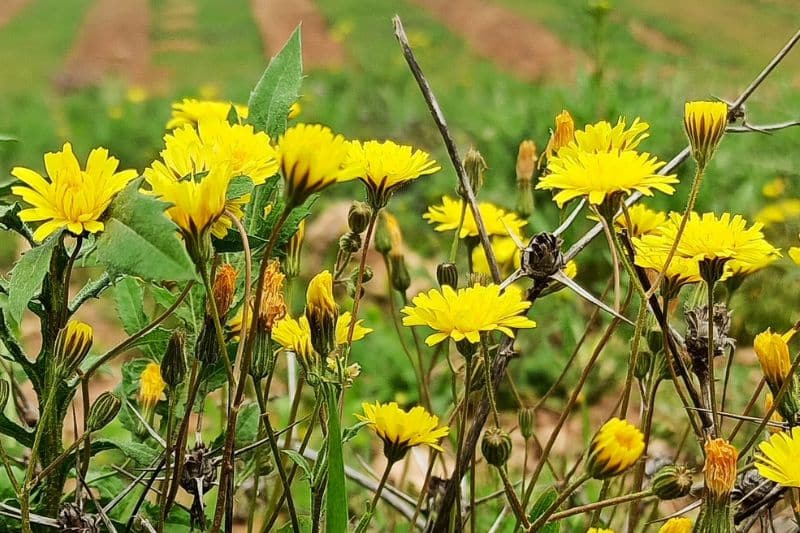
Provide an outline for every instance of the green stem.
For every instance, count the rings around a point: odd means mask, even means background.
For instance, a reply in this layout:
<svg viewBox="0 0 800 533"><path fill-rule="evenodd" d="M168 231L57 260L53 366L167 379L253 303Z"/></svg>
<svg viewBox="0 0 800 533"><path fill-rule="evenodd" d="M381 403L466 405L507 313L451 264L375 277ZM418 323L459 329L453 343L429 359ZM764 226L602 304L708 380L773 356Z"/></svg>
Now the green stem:
<svg viewBox="0 0 800 533"><path fill-rule="evenodd" d="M266 429L276 468L282 483L292 526L294 532L298 533L301 531L291 491L291 487L284 468L281 458L275 435L270 422L269 417L266 413L262 418L263 422Z"/></svg>
<svg viewBox="0 0 800 533"><path fill-rule="evenodd" d="M365 235L362 250L358 271L357 281L355 289L354 300L351 315L352 315L349 327L346 344L349 348L352 344L352 340L358 319L359 306L361 299L364 274L366 267L366 260L380 210L378 209L373 209L369 221ZM345 352L349 357L349 349ZM346 366L347 361L343 362Z"/></svg>
<svg viewBox="0 0 800 533"><path fill-rule="evenodd" d="M512 484L509 479L505 466L496 468L499 474L503 483L505 493L508 501L517 519L522 525L525 530L529 530L531 526L525 513L525 511ZM472 512L473 522L475 519L477 510L473 507Z"/></svg>
<svg viewBox="0 0 800 533"><path fill-rule="evenodd" d="M494 419L495 425L499 427L499 416L494 392L492 383L492 379L490 367L489 352L485 336L481 335L481 354L483 361L484 377L488 400L490 405L492 415Z"/></svg>
<svg viewBox="0 0 800 533"><path fill-rule="evenodd" d="M535 532L540 530L560 505L585 482L591 477L587 474L584 474L564 489L552 503L531 525L528 531Z"/></svg>
<svg viewBox="0 0 800 533"><path fill-rule="evenodd" d="M231 362L228 356L219 311L217 307L213 292L213 287L208 270L202 265L197 265L197 269L201 271L202 279L206 293L207 307L211 310L215 331L219 351L224 363L229 385L229 391L232 391L236 384Z"/></svg>
<svg viewBox="0 0 800 533"><path fill-rule="evenodd" d="M645 498L652 495L651 490L645 490L636 492L583 505L552 514L548 521L553 522L576 515L583 514L605 508L606 507L613 506Z"/></svg>
<svg viewBox="0 0 800 533"><path fill-rule="evenodd" d="M165 506L167 495L172 463L171 458L172 450L172 436L174 432L175 416L175 412L177 397L177 391L173 388L170 392L168 411L167 433L165 437L165 467L164 482L162 485L162 492L159 498L159 502L161 509L161 518L157 527L157 532L160 533L163 531L163 525L166 521L166 506Z"/></svg>
<svg viewBox="0 0 800 533"><path fill-rule="evenodd" d="M395 463L394 461L388 461L369 507L365 514L360 521L356 529L356 533L361 533L366 532L372 518L381 494L388 480L389 475L392 468Z"/></svg>
<svg viewBox="0 0 800 533"><path fill-rule="evenodd" d="M460 234L462 230L465 219L467 206L467 202L463 199L461 201L461 209L458 226L454 234L453 239L451 246L449 258L449 263L455 263L460 240Z"/></svg>

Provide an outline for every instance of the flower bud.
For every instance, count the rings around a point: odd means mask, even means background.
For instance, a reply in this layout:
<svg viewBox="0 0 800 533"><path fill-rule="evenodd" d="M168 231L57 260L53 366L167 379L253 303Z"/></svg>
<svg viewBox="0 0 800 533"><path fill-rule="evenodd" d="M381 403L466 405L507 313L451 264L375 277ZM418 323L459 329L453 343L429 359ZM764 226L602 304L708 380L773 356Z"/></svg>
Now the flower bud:
<svg viewBox="0 0 800 533"><path fill-rule="evenodd" d="M634 369L634 375L637 379L641 379L645 378L650 368L651 364L653 360L653 355L649 350L640 349L637 355L636 361Z"/></svg>
<svg viewBox="0 0 800 533"><path fill-rule="evenodd" d="M533 175L536 167L537 155L536 146L534 142L530 140L525 140L520 144L518 153L516 166L517 188L517 198L516 209L522 218L527 218L534 212L533 179Z"/></svg>
<svg viewBox="0 0 800 533"><path fill-rule="evenodd" d="M613 418L602 426L592 439L586 465L587 471L594 479L606 479L620 474L637 462L644 450L644 438L640 430L628 422L617 418Z"/></svg>
<svg viewBox="0 0 800 533"><path fill-rule="evenodd" d="M140 388L138 396L138 401L142 410L147 416L151 415L157 403L159 402L166 385L161 376L160 366L156 363L149 363L140 375Z"/></svg>
<svg viewBox="0 0 800 533"><path fill-rule="evenodd" d="M692 154L700 168L704 168L713 155L723 136L728 123L728 105L723 102L692 101L685 104L684 117L684 126L692 148Z"/></svg>
<svg viewBox="0 0 800 533"><path fill-rule="evenodd" d="M104 392L97 398L90 408L87 419L87 427L89 431L98 431L110 423L117 415L121 407L121 400L115 395L109 392Z"/></svg>
<svg viewBox="0 0 800 533"><path fill-rule="evenodd" d="M394 216L384 209L380 213L377 224L375 233L374 244L375 250L385 256L392 250L392 231L389 226L397 226L397 222Z"/></svg>
<svg viewBox="0 0 800 533"><path fill-rule="evenodd" d="M391 253L389 257L390 272L392 287L401 294L405 294L409 287L411 282L409 273L403 255L399 254Z"/></svg>
<svg viewBox="0 0 800 533"><path fill-rule="evenodd" d="M216 274L213 286L213 296L220 319L223 320L232 304L235 293L237 272L232 265L226 263L219 267Z"/></svg>
<svg viewBox="0 0 800 533"><path fill-rule="evenodd" d="M510 437L507 432L497 427L486 429L481 444L481 451L488 464L500 468L505 465L510 455L512 448L512 442Z"/></svg>
<svg viewBox="0 0 800 533"><path fill-rule="evenodd" d="M197 338L195 346L195 356L203 365L208 366L212 365L217 362L221 355L219 343L216 333L214 320L211 316L206 316Z"/></svg>
<svg viewBox="0 0 800 533"><path fill-rule="evenodd" d="M726 498L734 488L737 472L738 450L723 438L708 440L705 445L706 457L704 469L705 479L705 486L707 493L716 499Z"/></svg>
<svg viewBox="0 0 800 533"><path fill-rule="evenodd" d="M333 279L331 273L326 270L316 275L310 282L307 291L307 300L305 314L310 326L312 344L317 353L325 357L335 346L335 331L339 314L338 307L333 296Z"/></svg>
<svg viewBox="0 0 800 533"><path fill-rule="evenodd" d="M534 426L536 422L536 414L534 409L530 407L524 407L518 410L518 422L521 434L526 441L532 437L534 433Z"/></svg>
<svg viewBox="0 0 800 533"><path fill-rule="evenodd" d="M302 244L303 244L305 231L305 220L302 220L299 224L297 230L289 241L287 252L284 262L284 267L286 275L290 278L294 278L298 276L300 271L300 264Z"/></svg>
<svg viewBox="0 0 800 533"><path fill-rule="evenodd" d="M177 328L172 333L166 351L162 360L161 369L161 376L165 383L173 390L184 380L187 369L185 350L186 331L181 328Z"/></svg>
<svg viewBox="0 0 800 533"><path fill-rule="evenodd" d="M472 147L468 149L463 162L464 168L473 192L476 196L483 185L485 172L488 168L484 159L478 150ZM462 198L466 198L466 191L462 190L460 184L458 188L458 193Z"/></svg>
<svg viewBox="0 0 800 533"><path fill-rule="evenodd" d="M65 327L60 330L55 341L54 353L60 371L64 377L69 377L76 371L91 348L93 341L93 330L91 326L85 323L75 320L70 320Z"/></svg>
<svg viewBox="0 0 800 533"><path fill-rule="evenodd" d="M457 267L454 263L448 262L446 263L441 263L437 266L436 277L440 287L449 286L454 289L458 289L458 271Z"/></svg>
<svg viewBox="0 0 800 533"><path fill-rule="evenodd" d="M573 141L575 128L573 119L568 111L564 110L555 117L555 129L551 131L551 136L545 149L544 156L539 162L541 166L545 161L549 161L553 156L557 154L560 149Z"/></svg>
<svg viewBox="0 0 800 533"><path fill-rule="evenodd" d="M690 493L693 481L691 471L683 465L668 465L659 469L653 476L651 482L651 491L661 500L670 500L686 496Z"/></svg>
<svg viewBox="0 0 800 533"><path fill-rule="evenodd" d="M362 234L366 229L372 214L372 209L367 203L361 202L354 202L351 206L348 213L348 225L351 231L356 234Z"/></svg>
<svg viewBox="0 0 800 533"><path fill-rule="evenodd" d="M653 327L647 330L646 336L647 344L649 348L652 353L656 353L660 352L663 348L663 338L664 340L663 332L657 327Z"/></svg>

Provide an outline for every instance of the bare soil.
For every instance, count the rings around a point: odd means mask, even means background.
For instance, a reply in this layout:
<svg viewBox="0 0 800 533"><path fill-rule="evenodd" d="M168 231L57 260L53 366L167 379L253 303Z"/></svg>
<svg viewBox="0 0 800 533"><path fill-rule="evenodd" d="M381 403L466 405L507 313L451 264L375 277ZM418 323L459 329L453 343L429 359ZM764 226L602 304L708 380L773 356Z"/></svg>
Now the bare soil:
<svg viewBox="0 0 800 533"><path fill-rule="evenodd" d="M4 27L7 24L17 15L21 12L24 7L29 4L30 0L4 0L0 5L0 28Z"/></svg>
<svg viewBox="0 0 800 533"><path fill-rule="evenodd" d="M303 41L303 60L305 68L327 68L340 66L344 62L345 52L341 44L334 40L329 33L326 21L316 7L312 0L251 0L252 14L261 34L266 57L271 57L278 52L298 24L302 23Z"/></svg>
<svg viewBox="0 0 800 533"><path fill-rule="evenodd" d="M686 46L682 43L673 39L653 28L644 24L640 21L632 20L629 25L629 30L636 41L653 51L665 53L673 55L684 55L688 52Z"/></svg>

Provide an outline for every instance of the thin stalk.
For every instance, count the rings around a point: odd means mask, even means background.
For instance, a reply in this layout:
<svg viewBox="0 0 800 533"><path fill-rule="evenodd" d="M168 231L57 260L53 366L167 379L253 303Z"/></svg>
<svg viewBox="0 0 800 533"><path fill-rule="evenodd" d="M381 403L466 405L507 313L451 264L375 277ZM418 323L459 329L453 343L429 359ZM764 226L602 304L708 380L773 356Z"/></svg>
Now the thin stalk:
<svg viewBox="0 0 800 533"><path fill-rule="evenodd" d="M469 412L469 398L472 382L472 375L473 367L472 360L475 354L471 354L469 357L465 357L465 384L461 414L459 425L459 431L457 443L456 456L457 460L461 460L461 452L464 446L464 442L466 434L467 421ZM461 492L460 490L461 480L457 479L457 501L459 502L455 510L457 520L460 525L461 519L460 513L461 503ZM463 469L456 467L453 475L457 472L461 472ZM456 374L453 375L455 380Z"/></svg>
<svg viewBox="0 0 800 533"><path fill-rule="evenodd" d="M505 493L508 501L517 519L527 531L531 527L524 509L520 501L512 483L510 481L505 466L497 467L497 470L503 483ZM476 510L473 508L473 518Z"/></svg>
<svg viewBox="0 0 800 533"><path fill-rule="evenodd" d="M614 310L619 313L620 307L620 297L621 293L620 282L620 264L617 249L613 235L614 230L610 226L609 221L601 214L597 208L593 208L595 214L602 224L604 233L605 234L611 255L612 261L612 267L614 287Z"/></svg>
<svg viewBox="0 0 800 533"><path fill-rule="evenodd" d="M711 430L715 439L718 436L720 419L717 410L715 387L714 356L715 352L714 331L714 282L709 281L707 284L708 288L708 324L709 328L708 349L707 363L708 367L708 384L709 402L712 414L713 424Z"/></svg>
<svg viewBox="0 0 800 533"><path fill-rule="evenodd" d="M282 483L292 526L294 532L298 533L301 531L291 491L291 487L282 462L275 435L269 420L269 416L265 414L261 417L267 432L271 449L273 454L275 465Z"/></svg>
<svg viewBox="0 0 800 533"><path fill-rule="evenodd" d="M219 311L217 307L213 292L213 285L212 285L209 272L202 265L198 265L198 270L201 270L201 275L206 294L207 307L211 310L219 351L224 363L229 385L229 396L231 391L236 385L236 381L233 372L233 368L229 357L228 356Z"/></svg>
<svg viewBox="0 0 800 533"><path fill-rule="evenodd" d="M652 496L650 489L619 496L583 505L552 514L547 522L553 522L576 515L582 514L612 506L615 506L620 504L638 500Z"/></svg>
<svg viewBox="0 0 800 533"><path fill-rule="evenodd" d="M167 494L167 490L171 473L171 469L172 463L171 458L172 450L172 436L174 432L175 418L175 412L177 400L177 390L172 389L170 393L168 412L167 433L165 437L165 470L163 488L159 499L159 503L161 510L161 518L157 527L157 532L160 533L163 531L163 526L166 521L165 506Z"/></svg>
<svg viewBox="0 0 800 533"><path fill-rule="evenodd" d="M63 291L64 289L63 300L63 307L59 326L62 327L66 324L67 319L69 315L69 288L70 280L75 261L81 249L83 241L83 237L79 235L76 239L76 243L72 253L69 255L67 264L64 272Z"/></svg>
<svg viewBox="0 0 800 533"><path fill-rule="evenodd" d="M656 395L660 382L660 378L655 378L650 385L646 402L644 408L642 432L644 436L644 449L641 457L648 457L649 444L651 439L653 414L654 416ZM641 507L635 503L631 503L628 512L628 531L634 531L641 514ZM633 486L635 491L641 491L644 480L646 462L641 459L635 470Z"/></svg>
<svg viewBox="0 0 800 533"><path fill-rule="evenodd" d="M389 475L392 468L395 463L394 461L387 461L384 471L368 509L356 528L356 533L361 533L367 531L381 494L388 480Z"/></svg>
<svg viewBox="0 0 800 533"><path fill-rule="evenodd" d="M450 249L449 262L451 263L455 263L460 240L460 234L463 227L464 222L466 214L467 203L462 197L461 202L461 209L460 213L459 222L455 232L453 238L452 244Z"/></svg>
<svg viewBox="0 0 800 533"><path fill-rule="evenodd" d="M371 214L365 235L362 250L358 271L357 281L356 285L353 305L351 314L352 316L347 337L347 346L351 346L356 324L358 320L358 313L362 290L364 274L366 267L366 260L380 210L375 209ZM349 349L346 353L349 355Z"/></svg>
<svg viewBox="0 0 800 533"><path fill-rule="evenodd" d="M743 416L748 416L760 396L760 394L766 382L765 378L762 376L761 380L752 394L743 412ZM732 442L745 422L744 418L738 420L732 431L726 440Z"/></svg>
<svg viewBox="0 0 800 533"><path fill-rule="evenodd" d="M283 449L289 449L291 445L293 433L293 427L296 420L302 397L302 393L305 383L305 379L301 377L294 395L290 409L289 419L287 425L287 430L284 438ZM265 394L265 404L269 394Z"/></svg>
<svg viewBox="0 0 800 533"><path fill-rule="evenodd" d="M483 360L484 377L487 395L494 421L496 426L499 427L499 416L494 392L492 384L490 365L489 352L485 336L481 335L481 356Z"/></svg>
<svg viewBox="0 0 800 533"><path fill-rule="evenodd" d="M10 461L6 451L2 443L2 439L0 439L0 456L7 475L14 489L15 494L19 499L21 492L21 488L17 479L11 467Z"/></svg>

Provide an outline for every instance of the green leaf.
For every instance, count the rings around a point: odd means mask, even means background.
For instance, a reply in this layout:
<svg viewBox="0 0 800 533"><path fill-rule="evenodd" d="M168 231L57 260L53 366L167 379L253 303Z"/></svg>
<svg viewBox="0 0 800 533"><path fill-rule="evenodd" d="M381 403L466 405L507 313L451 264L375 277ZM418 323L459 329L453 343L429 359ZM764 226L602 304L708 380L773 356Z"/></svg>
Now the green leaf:
<svg viewBox="0 0 800 533"><path fill-rule="evenodd" d="M285 454L304 472L304 478L310 480L312 476L311 468L306 458L296 451L288 449L285 449L281 452Z"/></svg>
<svg viewBox="0 0 800 533"><path fill-rule="evenodd" d="M292 34L282 49L273 57L262 76L251 93L249 101L248 122L254 126L256 130L266 131L274 140L286 130L289 110L292 104L297 101L302 80L301 32L299 25Z"/></svg>
<svg viewBox="0 0 800 533"><path fill-rule="evenodd" d="M144 312L144 290L139 281L130 277L126 277L118 281L114 288L114 299L120 320L126 333L132 335L147 326L150 322ZM140 338L130 347L139 346L145 354L154 359L160 360L168 343L170 332L161 328L157 328Z"/></svg>
<svg viewBox="0 0 800 533"><path fill-rule="evenodd" d="M165 216L164 211L168 204L140 192L141 178L130 183L111 204L104 231L97 240L97 260L106 266L111 273L120 273L137 276L147 280L173 280L177 281L192 280L196 278L196 271L177 232L177 227Z"/></svg>
<svg viewBox="0 0 800 533"><path fill-rule="evenodd" d="M92 442L106 443L122 452L126 457L134 461L137 466L144 466L153 464L158 458L160 451L153 446L147 444L119 439L97 439Z"/></svg>
<svg viewBox="0 0 800 533"><path fill-rule="evenodd" d="M6 315L13 323L19 323L23 313L30 301L40 292L43 281L48 273L53 252L61 238L61 232L57 232L45 240L45 242L27 251L16 264L10 274L11 280L6 311Z"/></svg>
<svg viewBox="0 0 800 533"><path fill-rule="evenodd" d="M329 415L328 420L328 433L327 437L328 451L328 472L326 510L326 532L331 533L344 533L347 528L348 520L346 487L340 423L338 415L338 401L335 387L330 384L326 384L326 395Z"/></svg>
<svg viewBox="0 0 800 533"><path fill-rule="evenodd" d="M541 516L557 498L558 494L554 489L550 488L541 493L532 506L528 521L533 522ZM561 530L558 522L544 524L540 530L543 533L556 533Z"/></svg>
<svg viewBox="0 0 800 533"><path fill-rule="evenodd" d="M231 180L226 193L226 200L234 200L251 193L253 191L254 185L251 179L247 176L237 176Z"/></svg>
<svg viewBox="0 0 800 533"><path fill-rule="evenodd" d="M240 234L238 231L230 230L223 239L213 239L214 249L217 253L236 253L244 250L244 245ZM263 247L267 241L260 237L253 235L248 235L248 243L251 250L254 250Z"/></svg>
<svg viewBox="0 0 800 533"><path fill-rule="evenodd" d="M342 442L345 443L349 441L356 436L363 427L369 424L368 422L360 422L352 426L344 429L342 438Z"/></svg>
<svg viewBox="0 0 800 533"><path fill-rule="evenodd" d="M249 404L242 409L238 416L236 426L235 447L239 449L251 444L256 441L258 432L260 411L257 404Z"/></svg>

